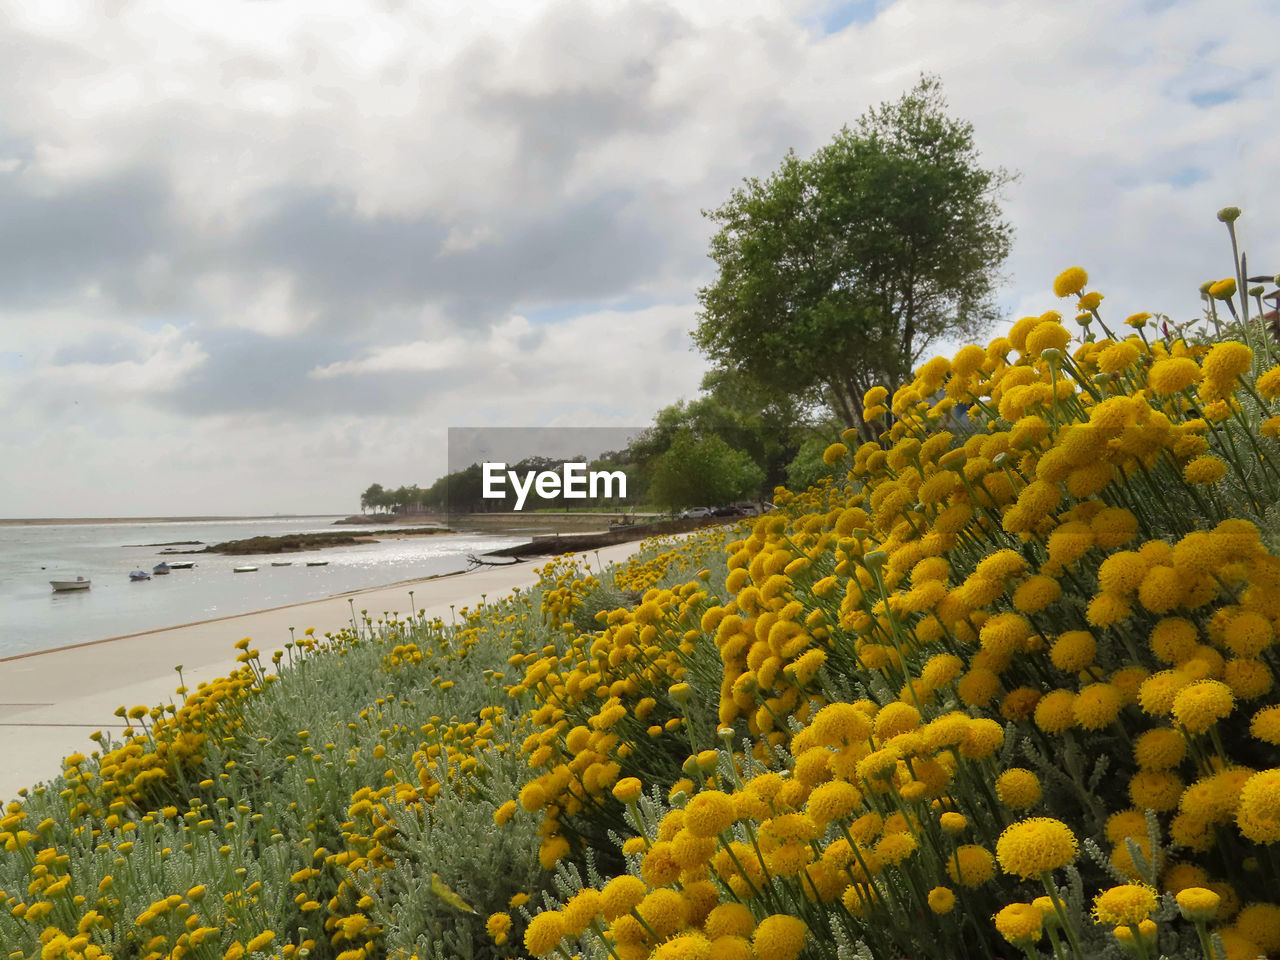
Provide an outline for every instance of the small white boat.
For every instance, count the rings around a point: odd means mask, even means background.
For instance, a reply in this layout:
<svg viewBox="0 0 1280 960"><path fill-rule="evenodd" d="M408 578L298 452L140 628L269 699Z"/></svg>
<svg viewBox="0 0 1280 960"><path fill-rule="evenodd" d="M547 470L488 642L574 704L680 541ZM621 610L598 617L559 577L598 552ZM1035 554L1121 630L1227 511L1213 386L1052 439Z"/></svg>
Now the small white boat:
<svg viewBox="0 0 1280 960"><path fill-rule="evenodd" d="M324 566L328 564L328 560L317 560L313 561L307 561L305 566L312 567L317 567Z"/></svg>
<svg viewBox="0 0 1280 960"><path fill-rule="evenodd" d="M168 563L168 565L171 570L190 569L194 567L195 563L192 561L176 561Z"/></svg>
<svg viewBox="0 0 1280 960"><path fill-rule="evenodd" d="M292 565L292 561L272 561L271 564L272 567L286 567Z"/></svg>
<svg viewBox="0 0 1280 960"><path fill-rule="evenodd" d="M90 589L91 581L79 575L75 580L51 580L50 582L54 592L66 592L87 590Z"/></svg>
<svg viewBox="0 0 1280 960"><path fill-rule="evenodd" d="M233 572L237 573L254 572L258 570L257 566L248 565L244 566L238 566L233 568Z"/></svg>
<svg viewBox="0 0 1280 960"><path fill-rule="evenodd" d="M165 562L163 561L154 567L152 573L155 575L169 575L171 567Z"/></svg>
<svg viewBox="0 0 1280 960"><path fill-rule="evenodd" d="M129 575L130 581L143 581L151 579L151 575L143 570L139 569L131 572Z"/></svg>

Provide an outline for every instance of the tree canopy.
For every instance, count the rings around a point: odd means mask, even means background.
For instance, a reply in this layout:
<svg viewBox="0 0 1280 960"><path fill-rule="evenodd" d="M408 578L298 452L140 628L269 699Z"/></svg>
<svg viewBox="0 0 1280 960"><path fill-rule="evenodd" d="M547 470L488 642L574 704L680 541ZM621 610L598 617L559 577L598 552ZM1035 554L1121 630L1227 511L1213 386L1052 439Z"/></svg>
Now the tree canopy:
<svg viewBox="0 0 1280 960"><path fill-rule="evenodd" d="M1011 175L981 166L971 124L948 116L939 80L927 76L898 100L872 108L806 160L790 151L768 179L748 179L716 210L703 212L720 227L711 240L710 255L720 269L716 281L698 291L701 307L695 341L719 368L737 370L768 389L826 404L846 425L862 427L860 398L875 383L895 384L907 378L924 351L944 339L975 336L998 315L993 296L999 268L1009 252L1012 229L1001 217L997 197Z"/></svg>
<svg viewBox="0 0 1280 960"><path fill-rule="evenodd" d="M655 462L648 490L649 495L654 503L673 510L693 506L715 506L739 499L757 496L765 474L747 453L732 448L716 435L697 439L689 430L682 430L673 439L669 447Z"/></svg>

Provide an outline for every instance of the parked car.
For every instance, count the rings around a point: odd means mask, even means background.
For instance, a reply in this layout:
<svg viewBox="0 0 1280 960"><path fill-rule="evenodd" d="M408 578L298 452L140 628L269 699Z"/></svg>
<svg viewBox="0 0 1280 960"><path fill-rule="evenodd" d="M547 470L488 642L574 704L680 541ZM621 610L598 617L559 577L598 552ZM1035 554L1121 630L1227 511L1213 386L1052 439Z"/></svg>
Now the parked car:
<svg viewBox="0 0 1280 960"><path fill-rule="evenodd" d="M711 511L711 515L715 517L734 517L745 516L745 512L741 508L736 505L731 504L718 507Z"/></svg>
<svg viewBox="0 0 1280 960"><path fill-rule="evenodd" d="M679 514L679 519L698 519L712 516L712 510L707 507L694 507L685 510Z"/></svg>

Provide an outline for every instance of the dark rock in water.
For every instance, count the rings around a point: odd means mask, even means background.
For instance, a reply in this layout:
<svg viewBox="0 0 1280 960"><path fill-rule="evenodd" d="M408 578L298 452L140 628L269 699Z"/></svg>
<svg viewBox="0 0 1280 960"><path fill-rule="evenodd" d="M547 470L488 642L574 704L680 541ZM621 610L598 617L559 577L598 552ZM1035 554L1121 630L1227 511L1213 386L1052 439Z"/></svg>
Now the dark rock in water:
<svg viewBox="0 0 1280 960"><path fill-rule="evenodd" d="M526 557L558 555L562 553L586 551L606 546L645 539L650 537L689 532L704 527L736 522L731 519L715 517L666 520L611 528L609 532L536 536L529 542L490 551L484 556Z"/></svg>
<svg viewBox="0 0 1280 960"><path fill-rule="evenodd" d="M225 542L207 547L202 552L235 555L266 554L297 552L306 550L371 542L368 537L358 537L352 533L295 534L279 536L262 536Z"/></svg>

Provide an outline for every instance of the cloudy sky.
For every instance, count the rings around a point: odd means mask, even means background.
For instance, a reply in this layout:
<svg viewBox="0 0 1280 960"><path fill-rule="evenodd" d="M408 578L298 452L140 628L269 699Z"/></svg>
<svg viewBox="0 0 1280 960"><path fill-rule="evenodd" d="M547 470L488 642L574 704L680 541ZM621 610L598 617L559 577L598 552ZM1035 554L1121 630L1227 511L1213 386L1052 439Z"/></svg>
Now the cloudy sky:
<svg viewBox="0 0 1280 960"><path fill-rule="evenodd" d="M954 113L972 120L986 162L1021 172L1004 205L1018 232L1002 300L1011 318L1056 306L1048 286L1061 267L1084 264L1114 316L1145 309L1187 319L1198 312L1197 284L1231 272L1217 209L1230 202L1246 208L1240 225L1257 271L1280 271L1276 51L1280 9L1268 0L1067 3L1008 0L593 2L505 2L0 0L0 516L89 516L353 511L367 483L429 482L444 468L446 427L644 424L659 406L695 393L704 365L689 346L697 286L710 278L704 209L718 205L743 176L768 174L789 147L809 153L870 105L899 96L924 70L941 76Z"/></svg>

